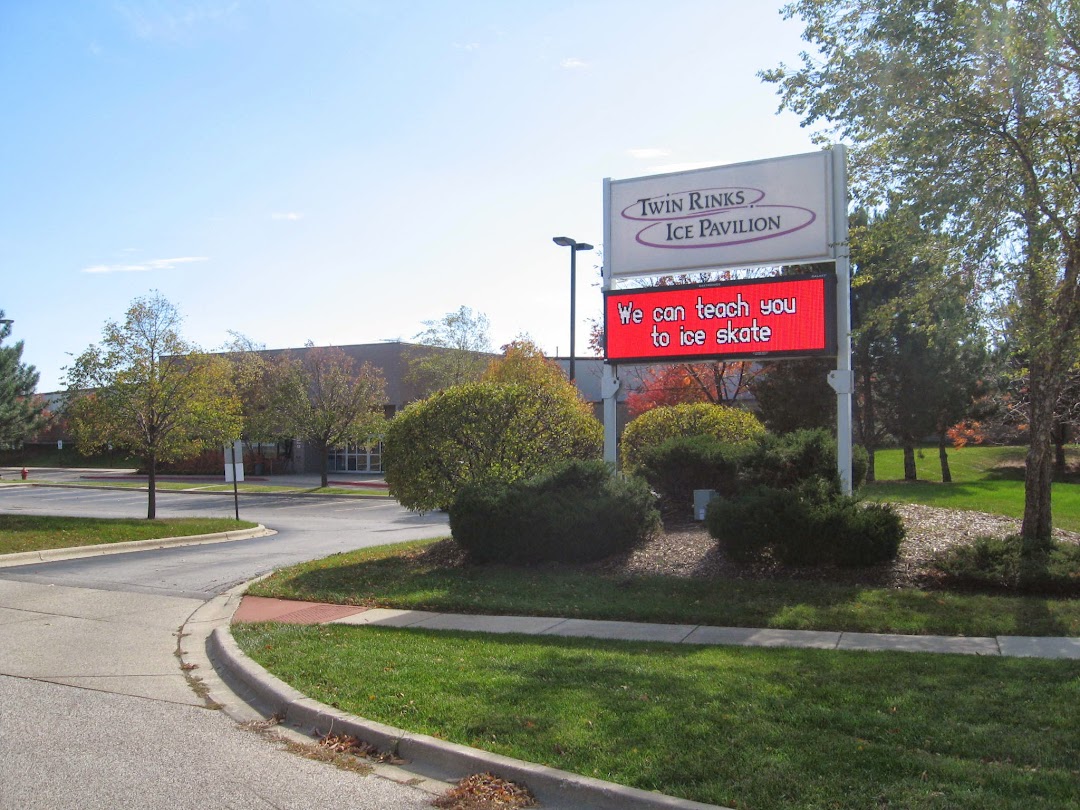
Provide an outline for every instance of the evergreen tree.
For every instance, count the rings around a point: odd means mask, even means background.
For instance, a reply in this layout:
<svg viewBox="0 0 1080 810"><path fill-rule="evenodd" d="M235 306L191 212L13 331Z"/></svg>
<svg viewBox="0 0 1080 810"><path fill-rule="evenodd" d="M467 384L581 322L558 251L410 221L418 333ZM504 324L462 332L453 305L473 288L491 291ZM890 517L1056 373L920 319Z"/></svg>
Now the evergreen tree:
<svg viewBox="0 0 1080 810"><path fill-rule="evenodd" d="M12 331L12 322L4 317L4 312L0 309L0 446L10 447L19 443L41 426L45 404L35 401L34 394L39 377L35 367L22 363L23 340L4 347L1 343L10 336Z"/></svg>

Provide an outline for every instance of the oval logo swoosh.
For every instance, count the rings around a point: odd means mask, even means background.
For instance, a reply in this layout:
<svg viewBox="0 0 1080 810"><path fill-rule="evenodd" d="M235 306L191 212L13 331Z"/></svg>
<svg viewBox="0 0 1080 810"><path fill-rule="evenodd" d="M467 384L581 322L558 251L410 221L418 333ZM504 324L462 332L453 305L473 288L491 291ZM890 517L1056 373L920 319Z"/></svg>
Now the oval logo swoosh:
<svg viewBox="0 0 1080 810"><path fill-rule="evenodd" d="M808 227L818 218L813 210L799 206L766 204L718 211L710 215L702 214L689 218L696 220L693 224L680 226L682 235L672 240L672 225L670 221L657 222L639 231L635 239L639 244L664 249L692 249L730 246L783 237Z"/></svg>

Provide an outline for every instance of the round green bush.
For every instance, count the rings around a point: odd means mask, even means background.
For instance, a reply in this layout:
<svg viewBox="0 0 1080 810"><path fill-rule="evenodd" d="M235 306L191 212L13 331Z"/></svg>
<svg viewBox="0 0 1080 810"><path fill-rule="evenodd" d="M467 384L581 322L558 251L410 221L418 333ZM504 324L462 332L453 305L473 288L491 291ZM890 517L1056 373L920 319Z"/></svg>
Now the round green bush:
<svg viewBox="0 0 1080 810"><path fill-rule="evenodd" d="M851 498L839 499L833 512L824 516L822 529L831 539L832 561L841 566L848 567L872 566L895 558L905 533L902 519L889 505L873 503L862 504Z"/></svg>
<svg viewBox="0 0 1080 810"><path fill-rule="evenodd" d="M511 483L474 481L460 490L449 510L452 536L478 562L525 563L594 561L633 548L645 542L660 525L654 497L645 482L636 478L615 478L603 461L569 461L532 478Z"/></svg>
<svg viewBox="0 0 1080 810"><path fill-rule="evenodd" d="M734 443L747 441L765 434L765 428L755 416L748 411L737 408L706 403L691 403L672 406L661 406L648 411L635 418L625 428L620 445L625 466L634 472L642 462L646 448L657 446L672 438L705 435L726 443Z"/></svg>
<svg viewBox="0 0 1080 810"><path fill-rule="evenodd" d="M446 389L408 407L390 422L384 440L384 470L390 493L406 508L426 511L448 507L461 487L473 481L512 481L540 472L555 461L570 458L598 458L602 444L602 427L570 382L529 385L518 383L471 383Z"/></svg>
<svg viewBox="0 0 1080 810"><path fill-rule="evenodd" d="M804 566L828 563L844 566L869 566L895 558L904 535L902 520L889 505L875 504L864 505L854 498L837 494L832 481L816 477L803 481L792 490L758 486L731 498L715 498L706 511L706 527L727 555L737 562L745 563L768 557L786 566Z"/></svg>

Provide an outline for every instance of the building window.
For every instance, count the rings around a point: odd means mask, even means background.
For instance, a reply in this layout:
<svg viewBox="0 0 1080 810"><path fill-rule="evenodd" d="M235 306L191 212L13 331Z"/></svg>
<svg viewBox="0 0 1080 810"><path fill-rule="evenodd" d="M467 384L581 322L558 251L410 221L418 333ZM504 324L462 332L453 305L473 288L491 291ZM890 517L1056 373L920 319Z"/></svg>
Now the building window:
<svg viewBox="0 0 1080 810"><path fill-rule="evenodd" d="M344 448L337 448L328 452L328 470L336 472L382 473L382 445L379 443L369 448L355 445L349 445Z"/></svg>

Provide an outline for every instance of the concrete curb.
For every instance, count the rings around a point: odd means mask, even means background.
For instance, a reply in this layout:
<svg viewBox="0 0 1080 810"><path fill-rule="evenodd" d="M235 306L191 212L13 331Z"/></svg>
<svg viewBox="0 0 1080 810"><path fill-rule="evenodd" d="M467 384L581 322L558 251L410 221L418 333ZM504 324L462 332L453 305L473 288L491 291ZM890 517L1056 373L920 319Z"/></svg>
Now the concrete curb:
<svg viewBox="0 0 1080 810"><path fill-rule="evenodd" d="M212 661L228 669L228 674L253 694L267 711L284 719L286 724L302 727L321 735L332 733L350 735L408 761L407 769L431 778L452 781L474 773L489 772L501 778L525 785L543 805L564 808L594 808L598 810L656 810L660 808L675 810L716 810L717 806L676 798L522 761L399 729L342 712L305 696L261 667L240 650L225 624L214 629L207 642Z"/></svg>
<svg viewBox="0 0 1080 810"><path fill-rule="evenodd" d="M0 568L12 567L45 562L51 562L182 546L214 544L274 535L278 533L260 524L254 528L201 535L152 539L117 543L43 550L0 555Z"/></svg>

